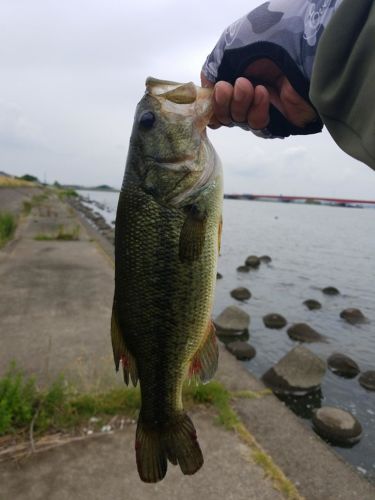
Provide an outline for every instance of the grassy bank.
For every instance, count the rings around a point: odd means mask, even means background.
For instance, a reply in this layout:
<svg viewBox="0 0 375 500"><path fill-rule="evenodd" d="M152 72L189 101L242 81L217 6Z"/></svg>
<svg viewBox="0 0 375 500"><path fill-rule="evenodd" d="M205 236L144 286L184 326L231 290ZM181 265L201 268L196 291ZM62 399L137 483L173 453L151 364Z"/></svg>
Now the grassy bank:
<svg viewBox="0 0 375 500"><path fill-rule="evenodd" d="M5 245L8 240L12 238L13 235L16 228L16 218L11 214L6 212L2 213L0 211L0 248Z"/></svg>
<svg viewBox="0 0 375 500"><path fill-rule="evenodd" d="M78 393L61 378L57 380L46 390L42 391L38 389L33 378L27 378L13 365L4 377L0 379L0 450L1 448L1 436L10 435L19 440L29 440L34 447L34 439L43 439L43 435L58 433L78 433L89 426L92 432L97 431L117 419L127 417L135 420L139 412L141 402L139 388L116 388L103 393ZM205 385L192 383L187 383L184 388L184 402L188 410L197 404L213 408L217 412L216 423L224 426L227 430L235 432L249 449L249 458L256 462L273 481L275 488L282 492L286 499L301 500L297 490L245 427L234 410L231 403L236 398L258 398L268 396L270 390L230 392L219 382L213 381Z"/></svg>
<svg viewBox="0 0 375 500"><path fill-rule="evenodd" d="M28 429L32 423L35 434L40 434L54 430L72 430L82 425L92 416L100 417L101 422L117 414L125 415L135 419L140 409L140 395L139 388L116 388L103 393L79 393L62 378L57 379L47 390L39 390L33 377L27 377L13 364L5 376L0 379L0 436L11 433L18 433ZM233 429L237 422L237 418L230 405L231 398L237 397L256 398L269 394L269 390L258 392L247 391L239 393L232 393L226 390L222 384L216 381L206 384L186 383L184 390L184 399L188 408L196 404L201 404L214 407L217 411L217 422L229 429Z"/></svg>

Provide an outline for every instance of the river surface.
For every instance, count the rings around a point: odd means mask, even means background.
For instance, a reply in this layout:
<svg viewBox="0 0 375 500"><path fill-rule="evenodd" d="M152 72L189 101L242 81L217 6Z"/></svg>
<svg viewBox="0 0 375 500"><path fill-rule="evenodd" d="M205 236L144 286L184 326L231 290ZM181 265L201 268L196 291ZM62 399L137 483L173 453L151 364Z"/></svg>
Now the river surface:
<svg viewBox="0 0 375 500"><path fill-rule="evenodd" d="M225 200L223 237L218 270L224 277L217 282L214 317L229 305L236 304L251 315L250 341L258 353L253 360L245 363L249 370L259 377L296 345L286 334L287 327L280 330L266 329L261 318L266 314L275 312L283 315L290 324L303 321L328 338L328 343L308 343L307 347L324 359L334 352L346 353L359 364L361 371L375 370L375 210L314 205L235 200ZM320 392L313 397L294 400L287 404L310 426L312 409L322 406L335 406L349 411L358 418L364 428L361 441L351 448L334 447L336 451L371 481L375 483L375 393L361 388L357 377L349 380L340 377L327 370ZM98 210L110 224L114 220L118 193L84 191L80 194L102 204L102 208ZM242 273L235 270L251 254L260 256L266 254L272 258L271 264L262 264L258 270ZM340 311L350 307L359 307L370 322L353 327L340 318ZM230 291L239 286L247 287L253 296L242 304L230 296ZM316 299L323 305L320 310L310 311L302 304L305 299ZM337 296L325 296L320 289L327 286L335 286L341 293Z"/></svg>

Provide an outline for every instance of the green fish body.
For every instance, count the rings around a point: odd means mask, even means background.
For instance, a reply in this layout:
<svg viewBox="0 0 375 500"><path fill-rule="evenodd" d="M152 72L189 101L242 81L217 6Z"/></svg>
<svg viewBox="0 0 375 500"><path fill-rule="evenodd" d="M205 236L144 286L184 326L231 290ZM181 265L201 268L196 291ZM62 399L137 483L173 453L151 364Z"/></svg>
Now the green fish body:
<svg viewBox="0 0 375 500"><path fill-rule="evenodd" d="M222 174L220 162L206 135L205 128L212 113L211 91L194 85L162 81L149 78L146 82L146 93L137 106L125 173L117 210L115 244L115 291L111 326L112 340L116 369L122 361L125 383L140 381L142 403L136 433L136 458L139 475L144 482L160 481L166 474L168 460L175 465L179 464L184 474L193 474L203 465L203 458L193 423L183 409L182 388L184 380L190 375L206 381L212 377L217 367L218 353L214 328L211 320L221 228L222 197Z"/></svg>

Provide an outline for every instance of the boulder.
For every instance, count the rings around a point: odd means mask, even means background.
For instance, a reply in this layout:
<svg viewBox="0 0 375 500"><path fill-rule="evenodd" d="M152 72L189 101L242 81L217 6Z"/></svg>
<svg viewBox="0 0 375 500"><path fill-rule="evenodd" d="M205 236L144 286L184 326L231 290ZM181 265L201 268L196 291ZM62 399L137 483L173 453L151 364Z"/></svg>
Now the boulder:
<svg viewBox="0 0 375 500"><path fill-rule="evenodd" d="M352 378L358 375L360 371L358 364L352 359L348 356L338 353L332 353L327 360L328 368L334 373L340 376L347 378Z"/></svg>
<svg viewBox="0 0 375 500"><path fill-rule="evenodd" d="M247 288L243 287L239 287L235 289L233 289L230 293L230 295L234 298L241 301L250 299L251 297L251 293Z"/></svg>
<svg viewBox="0 0 375 500"><path fill-rule="evenodd" d="M353 325L356 324L366 322L366 318L360 310L356 308L347 308L340 313L340 317L344 319L349 323Z"/></svg>
<svg viewBox="0 0 375 500"><path fill-rule="evenodd" d="M327 295L338 295L340 293L338 289L332 286L329 286L322 289L322 292Z"/></svg>
<svg viewBox="0 0 375 500"><path fill-rule="evenodd" d="M232 354L239 360L251 360L256 354L255 348L246 342L238 340L226 344L226 349Z"/></svg>
<svg viewBox="0 0 375 500"><path fill-rule="evenodd" d="M252 268L254 268L254 269L259 267L261 261L260 261L259 257L258 257L254 255L249 255L251 256L248 256L245 262L245 266Z"/></svg>
<svg viewBox="0 0 375 500"><path fill-rule="evenodd" d="M270 263L272 260L270 256L266 255L263 255L259 257L259 260L263 263Z"/></svg>
<svg viewBox="0 0 375 500"><path fill-rule="evenodd" d="M248 332L250 321L250 316L244 311L236 306L229 306L223 311L221 313L214 321L216 328L216 332L218 336L238 336Z"/></svg>
<svg viewBox="0 0 375 500"><path fill-rule="evenodd" d="M275 329L280 329L284 327L287 323L286 319L281 315L276 313L272 313L265 315L263 318L264 325L268 328Z"/></svg>
<svg viewBox="0 0 375 500"><path fill-rule="evenodd" d="M221 273L217 272L216 277L216 279L222 279L223 277Z"/></svg>
<svg viewBox="0 0 375 500"><path fill-rule="evenodd" d="M333 444L345 446L350 446L356 443L360 440L362 433L362 427L360 423L351 413L335 407L322 407L314 412L312 419L314 429L319 435Z"/></svg>
<svg viewBox="0 0 375 500"><path fill-rule="evenodd" d="M315 342L321 342L326 340L324 336L320 334L315 330L311 327L305 323L297 323L288 328L287 333L289 337L293 340L297 341L310 343Z"/></svg>
<svg viewBox="0 0 375 500"><path fill-rule="evenodd" d="M326 370L326 364L324 361L302 345L298 345L289 352L261 377L264 383L276 393L283 394L292 394L301 396L315 391L319 389Z"/></svg>
<svg viewBox="0 0 375 500"><path fill-rule="evenodd" d="M237 268L238 273L239 272L249 272L250 268L250 267L243 265L239 266Z"/></svg>
<svg viewBox="0 0 375 500"><path fill-rule="evenodd" d="M321 305L317 300L312 299L308 299L303 302L303 304L310 310L314 310L321 309L322 306Z"/></svg>
<svg viewBox="0 0 375 500"><path fill-rule="evenodd" d="M370 371L363 372L359 378L359 382L362 386L368 390L373 391L375 391L375 370L368 370Z"/></svg>

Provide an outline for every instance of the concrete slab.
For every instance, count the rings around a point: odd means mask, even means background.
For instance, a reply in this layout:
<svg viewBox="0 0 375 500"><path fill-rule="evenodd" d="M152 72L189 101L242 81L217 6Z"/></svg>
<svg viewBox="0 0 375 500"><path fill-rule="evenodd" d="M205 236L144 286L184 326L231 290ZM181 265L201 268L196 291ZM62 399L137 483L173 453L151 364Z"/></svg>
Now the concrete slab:
<svg viewBox="0 0 375 500"><path fill-rule="evenodd" d="M73 217L68 206L54 199L53 206L58 215L54 217L47 212L44 216L34 211L23 226L16 242L0 253L0 281L2 288L0 307L0 375L4 374L12 359L28 374L35 375L39 384L44 385L55 379L60 373L83 389L98 389L114 385L116 381L110 341L110 320L112 304L114 277L113 265L100 247L90 241L85 229L80 227L80 241L37 241L33 238L47 230L51 234L63 224L74 226L80 225L79 221ZM117 383L122 383L119 375Z"/></svg>
<svg viewBox="0 0 375 500"><path fill-rule="evenodd" d="M233 434L214 424L212 414L200 411L190 414L196 426L199 440L205 459L203 467L193 476L184 476L179 468L169 464L166 477L162 482L155 484L146 484L141 482L136 471L134 448L135 425L126 427L123 431L71 443L39 454L21 463L9 463L0 465L0 500L101 500L105 499L148 500L216 500L220 499L233 500L279 500L283 497L264 476L262 469L254 464L245 445Z"/></svg>

